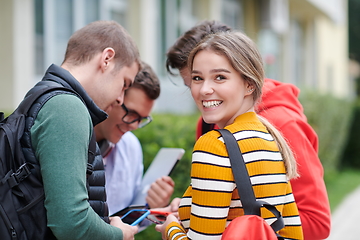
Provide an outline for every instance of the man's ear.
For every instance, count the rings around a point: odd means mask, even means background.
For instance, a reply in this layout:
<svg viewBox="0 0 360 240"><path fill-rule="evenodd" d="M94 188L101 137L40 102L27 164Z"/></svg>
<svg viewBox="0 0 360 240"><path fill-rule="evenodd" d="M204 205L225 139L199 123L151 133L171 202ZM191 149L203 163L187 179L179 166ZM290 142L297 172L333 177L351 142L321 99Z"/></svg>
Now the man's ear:
<svg viewBox="0 0 360 240"><path fill-rule="evenodd" d="M112 48L109 47L104 49L101 55L100 64L101 69L104 71L109 67L110 62L114 60L115 56L115 50Z"/></svg>

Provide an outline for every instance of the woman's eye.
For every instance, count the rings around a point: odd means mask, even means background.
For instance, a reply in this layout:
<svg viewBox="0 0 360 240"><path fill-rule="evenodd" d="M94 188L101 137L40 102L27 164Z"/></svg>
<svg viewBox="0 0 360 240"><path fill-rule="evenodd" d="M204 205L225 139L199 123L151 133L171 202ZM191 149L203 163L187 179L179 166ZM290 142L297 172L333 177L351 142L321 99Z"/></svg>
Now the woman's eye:
<svg viewBox="0 0 360 240"><path fill-rule="evenodd" d="M216 80L220 80L227 79L222 75L218 75L217 77L216 75Z"/></svg>
<svg viewBox="0 0 360 240"><path fill-rule="evenodd" d="M193 78L192 76L192 80L197 81L203 80L198 76L194 76Z"/></svg>

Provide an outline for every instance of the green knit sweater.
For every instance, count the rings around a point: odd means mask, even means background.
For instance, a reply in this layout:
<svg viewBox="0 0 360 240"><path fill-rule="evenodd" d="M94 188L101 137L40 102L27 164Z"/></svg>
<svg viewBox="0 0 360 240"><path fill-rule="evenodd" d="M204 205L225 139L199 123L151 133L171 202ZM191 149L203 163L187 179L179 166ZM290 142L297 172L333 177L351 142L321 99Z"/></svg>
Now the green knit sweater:
<svg viewBox="0 0 360 240"><path fill-rule="evenodd" d="M93 210L87 201L88 195L86 187L86 175L88 148L91 133L93 128L90 116L86 107L78 97L68 94L61 94L50 99L42 108L39 113L31 130L31 135L32 145L40 164L44 184L45 196L45 206L47 210L48 225L58 239L85 239L89 240L94 239L122 239L122 231L118 228L112 226L104 222Z"/></svg>

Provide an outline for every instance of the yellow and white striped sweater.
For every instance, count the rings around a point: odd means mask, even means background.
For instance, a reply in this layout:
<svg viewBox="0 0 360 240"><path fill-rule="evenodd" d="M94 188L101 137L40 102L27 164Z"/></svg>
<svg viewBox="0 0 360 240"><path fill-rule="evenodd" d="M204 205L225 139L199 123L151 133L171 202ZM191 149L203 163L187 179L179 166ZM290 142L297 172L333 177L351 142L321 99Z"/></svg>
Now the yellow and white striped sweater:
<svg viewBox="0 0 360 240"><path fill-rule="evenodd" d="M236 217L243 215L243 211L234 180L227 151L222 138L217 131L211 131L199 138L194 147L192 159L191 184L184 194L179 207L179 214L182 226L174 222L168 225L166 230L169 239L194 239L215 240L220 239L227 225ZM291 186L287 179L283 160L275 142L264 126L258 119L255 113L251 112L240 115L236 118L234 123L225 128L233 133L238 142L250 176L256 198L274 205L281 212L284 219L285 227L279 231L280 235L287 239L303 239L301 223L296 204L292 193ZM261 209L261 216L270 224L275 220L270 212L265 209Z"/></svg>

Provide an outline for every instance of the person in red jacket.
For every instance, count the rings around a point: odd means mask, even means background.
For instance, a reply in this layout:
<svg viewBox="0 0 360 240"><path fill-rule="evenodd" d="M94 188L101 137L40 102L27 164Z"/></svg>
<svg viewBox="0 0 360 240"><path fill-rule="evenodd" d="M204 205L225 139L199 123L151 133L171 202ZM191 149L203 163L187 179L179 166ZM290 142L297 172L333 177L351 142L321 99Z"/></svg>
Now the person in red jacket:
<svg viewBox="0 0 360 240"><path fill-rule="evenodd" d="M291 147L297 161L299 177L291 181L293 192L298 208L302 224L304 236L304 240L315 240L326 239L330 233L331 219L330 209L327 192L323 177L323 168L318 155L318 138L316 133L308 123L301 104L298 99L300 90L294 85L266 78L264 83L262 99L256 107L257 113L264 117L278 129L279 129ZM166 67L169 73L173 74L172 69L178 69L184 81L185 85L190 86L191 79L187 64L187 58L190 52L202 38L209 34L232 29L226 25L215 21L202 21L179 37L173 46L169 48L167 55ZM205 123L201 117L198 122L196 136L199 137L206 132L218 127L213 125Z"/></svg>

